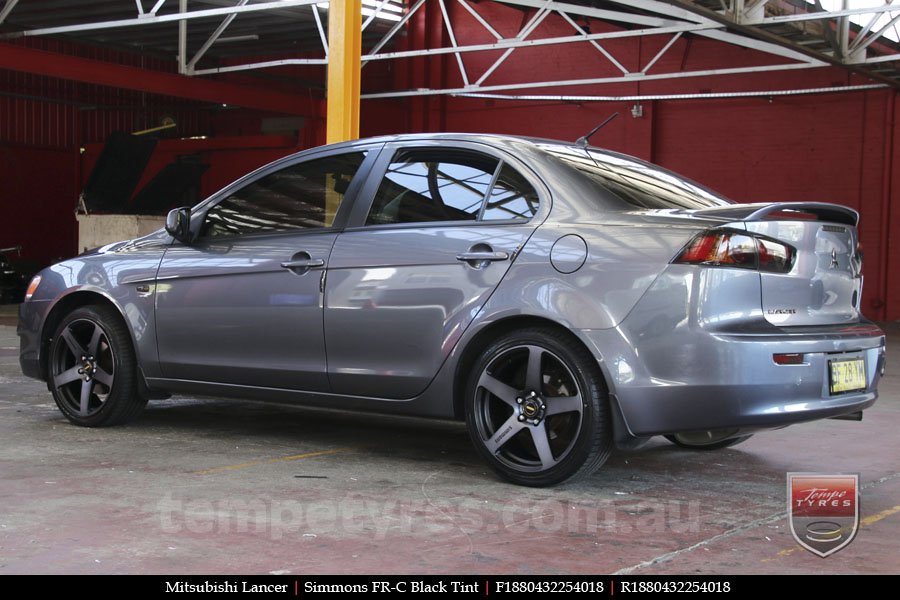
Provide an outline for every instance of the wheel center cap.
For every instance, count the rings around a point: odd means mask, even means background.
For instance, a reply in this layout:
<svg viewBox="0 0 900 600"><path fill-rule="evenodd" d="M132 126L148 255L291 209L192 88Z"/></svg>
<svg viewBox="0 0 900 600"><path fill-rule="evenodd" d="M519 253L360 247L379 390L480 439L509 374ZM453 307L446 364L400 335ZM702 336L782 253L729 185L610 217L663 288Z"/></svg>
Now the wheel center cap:
<svg viewBox="0 0 900 600"><path fill-rule="evenodd" d="M96 369L96 366L93 360L93 357L82 357L81 360L82 364L78 371L78 372L82 377L84 381L89 381L91 380Z"/></svg>
<svg viewBox="0 0 900 600"><path fill-rule="evenodd" d="M536 426L543 419L546 407L544 401L535 391L532 391L522 397L517 398L517 402L519 406L519 421L526 421Z"/></svg>

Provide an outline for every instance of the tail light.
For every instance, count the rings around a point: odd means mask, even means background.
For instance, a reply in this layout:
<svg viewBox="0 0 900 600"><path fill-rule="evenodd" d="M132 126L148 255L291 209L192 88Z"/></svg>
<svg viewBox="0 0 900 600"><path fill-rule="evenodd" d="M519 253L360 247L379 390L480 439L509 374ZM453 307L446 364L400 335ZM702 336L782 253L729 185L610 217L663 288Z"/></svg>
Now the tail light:
<svg viewBox="0 0 900 600"><path fill-rule="evenodd" d="M754 269L767 272L786 273L792 269L796 254L795 249L791 246L770 238L725 230L710 230L697 235L672 262L678 264L689 264Z"/></svg>
<svg viewBox="0 0 900 600"><path fill-rule="evenodd" d="M794 249L790 246L777 241L766 238L756 238L759 255L759 269L762 271L778 273L788 273L792 268L795 254Z"/></svg>

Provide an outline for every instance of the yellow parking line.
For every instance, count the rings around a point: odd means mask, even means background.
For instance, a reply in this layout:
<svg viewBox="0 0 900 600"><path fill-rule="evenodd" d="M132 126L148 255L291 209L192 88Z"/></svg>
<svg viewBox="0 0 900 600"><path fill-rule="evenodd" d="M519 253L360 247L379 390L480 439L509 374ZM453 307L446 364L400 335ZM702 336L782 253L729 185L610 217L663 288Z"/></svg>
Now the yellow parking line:
<svg viewBox="0 0 900 600"><path fill-rule="evenodd" d="M793 547L791 548L783 549L776 554L775 557L769 558L761 559L761 562L770 562L782 557L788 556L794 553L800 547Z"/></svg>
<svg viewBox="0 0 900 600"><path fill-rule="evenodd" d="M900 513L900 505L898 505L862 519L861 519L859 527L868 526L895 514ZM792 554L799 549L799 545L794 547L785 549L778 552L774 557L761 559L761 562L770 562Z"/></svg>
<svg viewBox="0 0 900 600"><path fill-rule="evenodd" d="M864 526L870 525L896 513L900 512L900 506L894 506L893 508L887 509L876 514L865 518L861 520L861 524Z"/></svg>
<svg viewBox="0 0 900 600"><path fill-rule="evenodd" d="M204 475L243 469L261 465L282 462L294 461L321 456L336 454L350 451L352 448L337 448L339 449L326 450L274 458L252 461L233 465L218 467L196 471L192 474Z"/></svg>

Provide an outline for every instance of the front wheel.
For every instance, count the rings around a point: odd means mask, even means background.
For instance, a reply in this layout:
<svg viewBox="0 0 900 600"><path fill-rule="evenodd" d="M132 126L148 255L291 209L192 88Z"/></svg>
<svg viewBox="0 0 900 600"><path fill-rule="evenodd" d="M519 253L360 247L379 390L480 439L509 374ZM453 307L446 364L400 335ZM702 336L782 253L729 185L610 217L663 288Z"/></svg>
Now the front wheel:
<svg viewBox="0 0 900 600"><path fill-rule="evenodd" d="M752 437L753 434L734 437L736 430L709 430L704 431L666 435L665 438L674 444L684 449L707 451L716 450L734 446L743 442Z"/></svg>
<svg viewBox="0 0 900 600"><path fill-rule="evenodd" d="M539 327L526 329L503 336L489 345L476 363L466 388L466 415L469 434L478 451L501 477L521 485L540 487L590 475L609 457L612 444L608 399L605 383L594 357L572 337L552 328Z"/></svg>
<svg viewBox="0 0 900 600"><path fill-rule="evenodd" d="M135 355L127 329L120 316L114 309L104 306L87 306L77 309L65 317L59 325L51 341L48 368L48 384L59 409L74 424L91 427L107 426L126 422L137 416L146 404L146 399L138 395Z"/></svg>

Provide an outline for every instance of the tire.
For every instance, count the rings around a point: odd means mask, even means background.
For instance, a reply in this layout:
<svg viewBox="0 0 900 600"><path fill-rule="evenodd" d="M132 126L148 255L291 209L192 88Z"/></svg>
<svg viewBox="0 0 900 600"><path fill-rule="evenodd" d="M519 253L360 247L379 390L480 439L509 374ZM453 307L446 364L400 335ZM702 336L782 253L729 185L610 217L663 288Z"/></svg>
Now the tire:
<svg viewBox="0 0 900 600"><path fill-rule="evenodd" d="M675 445L685 449L704 451L711 451L731 447L746 441L752 437L753 434L735 437L727 437L735 432L735 430L712 430L700 432L682 433L663 436L668 440Z"/></svg>
<svg viewBox="0 0 900 600"><path fill-rule="evenodd" d="M469 434L477 450L499 476L518 485L544 487L585 477L596 471L607 459L613 447L608 392L595 358L570 335L550 327L535 327L514 332L501 337L486 347L475 364L466 384L466 418Z"/></svg>
<svg viewBox="0 0 900 600"><path fill-rule="evenodd" d="M148 401L138 393L135 354L128 331L120 316L113 308L100 305L89 305L75 310L64 318L55 331L50 346L47 377L48 386L60 411L74 424L87 427L103 427L124 423L138 416Z"/></svg>

